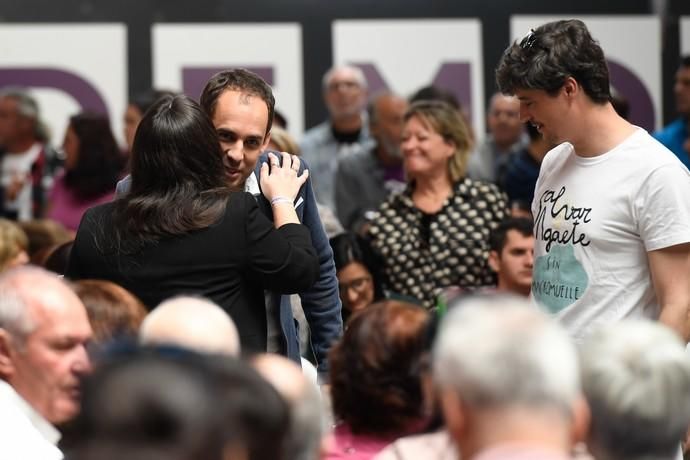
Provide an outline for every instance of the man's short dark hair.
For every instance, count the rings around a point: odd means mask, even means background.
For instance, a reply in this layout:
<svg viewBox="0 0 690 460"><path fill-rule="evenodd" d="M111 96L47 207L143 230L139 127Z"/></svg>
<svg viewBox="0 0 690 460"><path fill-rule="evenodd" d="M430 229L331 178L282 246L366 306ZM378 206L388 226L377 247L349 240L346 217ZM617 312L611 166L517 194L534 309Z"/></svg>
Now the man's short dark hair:
<svg viewBox="0 0 690 460"><path fill-rule="evenodd" d="M690 67L690 55L684 55L683 57L682 55L680 62L680 66L681 68L686 67Z"/></svg>
<svg viewBox="0 0 690 460"><path fill-rule="evenodd" d="M610 101L609 74L603 50L597 41L593 39L584 23L579 20L562 20L545 24L535 29L522 39L506 49L496 70L496 80L501 92L508 94L515 94L516 90L525 89L543 90L552 96L558 93L568 77L574 78L593 102L603 104Z"/></svg>
<svg viewBox="0 0 690 460"><path fill-rule="evenodd" d="M272 126L275 109L275 99L273 95L271 87L258 75L245 69L232 69L219 72L210 78L206 84L200 97L200 104L209 117L213 118L218 98L224 91L229 90L237 91L258 97L266 103L268 110L268 121L266 129L266 135L270 132Z"/></svg>
<svg viewBox="0 0 690 460"><path fill-rule="evenodd" d="M507 235L510 230L515 230L525 237L531 236L533 233L533 220L526 218L507 218L500 223L492 232L490 236L490 250L495 251L500 254L507 243Z"/></svg>

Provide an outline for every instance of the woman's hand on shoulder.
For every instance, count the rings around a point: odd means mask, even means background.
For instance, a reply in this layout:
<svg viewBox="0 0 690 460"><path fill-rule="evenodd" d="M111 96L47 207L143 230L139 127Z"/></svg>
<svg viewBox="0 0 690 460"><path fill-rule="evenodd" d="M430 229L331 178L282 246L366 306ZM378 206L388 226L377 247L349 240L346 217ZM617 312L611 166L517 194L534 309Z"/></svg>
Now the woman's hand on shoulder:
<svg viewBox="0 0 690 460"><path fill-rule="evenodd" d="M298 157L285 152L281 152L282 165L276 153L270 152L268 154L270 168L268 163L263 163L260 170L260 183L263 194L271 203L275 199L286 198L293 202L297 195L301 186L305 183L309 175L309 171L305 170L299 176L300 162Z"/></svg>

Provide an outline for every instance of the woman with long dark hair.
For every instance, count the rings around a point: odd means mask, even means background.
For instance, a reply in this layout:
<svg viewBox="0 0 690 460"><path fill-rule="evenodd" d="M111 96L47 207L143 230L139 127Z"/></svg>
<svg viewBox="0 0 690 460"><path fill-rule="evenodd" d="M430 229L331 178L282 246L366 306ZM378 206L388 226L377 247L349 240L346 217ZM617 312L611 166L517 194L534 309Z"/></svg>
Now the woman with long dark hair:
<svg viewBox="0 0 690 460"><path fill-rule="evenodd" d="M131 188L129 193L114 202L91 209L85 215L78 230L66 275L71 278L107 279L121 285L141 299L149 308L174 295L189 294L207 297L225 309L238 326L243 347L260 351L266 349L267 317L264 302L264 288L283 293L293 293L307 289L318 276L319 264L307 229L298 222L293 203L300 186L306 181L307 172L298 177L299 159L282 154L282 165L274 154L270 166L264 164L261 175L262 190L273 207L274 225L261 213L252 194L230 190L221 148L211 121L197 103L185 96L167 96L155 103L141 121L134 140L131 162Z"/></svg>
<svg viewBox="0 0 690 460"><path fill-rule="evenodd" d="M84 212L90 207L111 201L114 195L115 186L123 170L124 159L112 134L108 118L102 115L84 112L71 117L65 136L63 147L65 154L64 171L57 176L49 198L50 206L47 217L64 225L67 229L75 231Z"/></svg>

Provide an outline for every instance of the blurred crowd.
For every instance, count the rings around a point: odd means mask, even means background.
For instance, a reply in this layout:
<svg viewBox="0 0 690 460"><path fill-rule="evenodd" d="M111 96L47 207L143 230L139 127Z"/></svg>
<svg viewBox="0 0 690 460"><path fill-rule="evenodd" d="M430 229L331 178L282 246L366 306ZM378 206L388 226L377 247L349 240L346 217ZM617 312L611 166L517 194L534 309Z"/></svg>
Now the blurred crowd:
<svg viewBox="0 0 690 460"><path fill-rule="evenodd" d="M408 96L388 91L370 94L362 70L346 65L332 67L323 77L321 92L329 117L294 138L268 84L247 69L229 69L210 77L199 99L157 89L132 98L124 115L126 147L118 145L106 115L84 112L71 116L62 144L50 141L34 97L24 88L0 89L0 457L10 459L215 459L224 460L551 459L644 460L681 459L690 441L690 259L690 134L690 58L682 59L674 84L679 119L652 136L627 122L628 102L611 92L603 52L580 20L547 23L508 48L497 67L497 90L487 105L487 133L474 132L466 112L451 92L429 85Z"/></svg>

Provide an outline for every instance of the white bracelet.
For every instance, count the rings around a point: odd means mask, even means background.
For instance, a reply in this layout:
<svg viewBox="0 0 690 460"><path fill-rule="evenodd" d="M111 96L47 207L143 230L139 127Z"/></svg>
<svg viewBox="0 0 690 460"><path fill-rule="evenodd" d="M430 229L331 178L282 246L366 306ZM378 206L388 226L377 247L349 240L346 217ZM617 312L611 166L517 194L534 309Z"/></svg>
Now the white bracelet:
<svg viewBox="0 0 690 460"><path fill-rule="evenodd" d="M293 200L289 198L282 196L277 196L273 198L270 200L271 206L277 205L275 204L286 203L293 204Z"/></svg>

